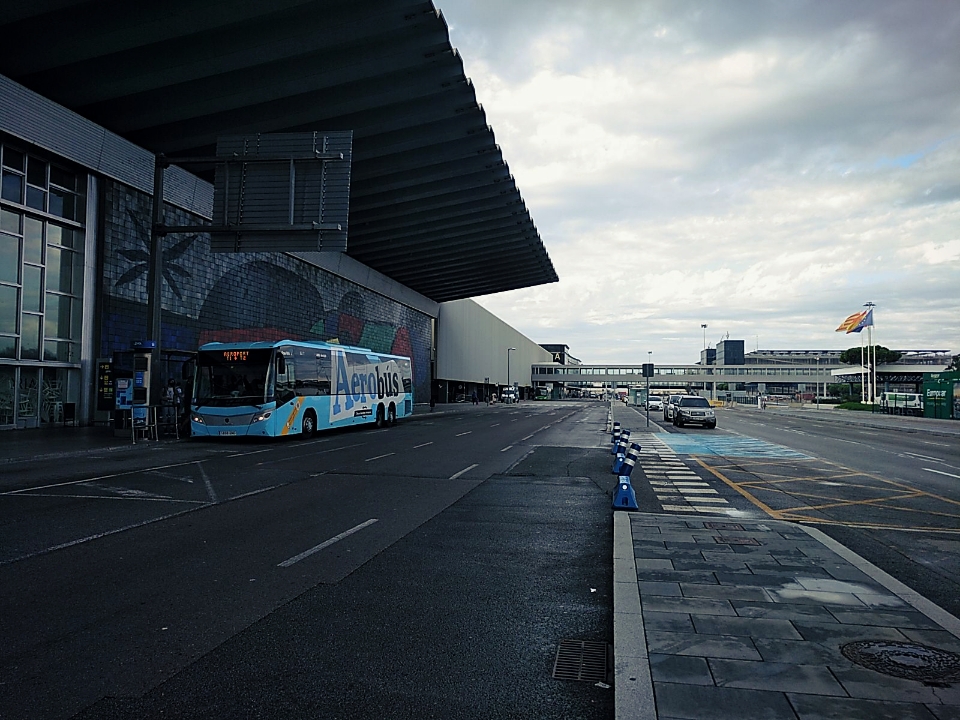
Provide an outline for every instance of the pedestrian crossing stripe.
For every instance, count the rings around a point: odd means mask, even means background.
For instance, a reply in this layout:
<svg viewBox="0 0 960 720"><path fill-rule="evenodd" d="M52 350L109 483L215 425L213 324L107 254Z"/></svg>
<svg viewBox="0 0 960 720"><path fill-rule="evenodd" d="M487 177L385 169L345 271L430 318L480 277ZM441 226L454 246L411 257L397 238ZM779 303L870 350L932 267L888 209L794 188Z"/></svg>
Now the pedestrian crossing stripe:
<svg viewBox="0 0 960 720"><path fill-rule="evenodd" d="M668 434L658 439L677 454L696 455L705 455L709 454L733 457L811 459L808 455L777 444L751 438L706 436L679 434Z"/></svg>

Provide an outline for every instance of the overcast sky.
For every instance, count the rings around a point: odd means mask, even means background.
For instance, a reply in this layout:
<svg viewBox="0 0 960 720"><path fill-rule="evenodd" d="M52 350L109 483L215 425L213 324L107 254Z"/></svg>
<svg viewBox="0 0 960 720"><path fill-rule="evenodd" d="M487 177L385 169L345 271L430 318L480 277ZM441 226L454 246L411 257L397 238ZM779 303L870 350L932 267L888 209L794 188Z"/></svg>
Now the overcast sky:
<svg viewBox="0 0 960 720"><path fill-rule="evenodd" d="M747 349L820 349L858 346L859 337L833 331L845 317L874 301L877 343L896 349L960 349L960 3L951 0L724 2L593 0L434 0L450 27L450 35L559 276L559 283L477 298L481 304L536 342L563 342L584 362L644 363L650 350L656 363L698 362L704 331L709 346L726 336L745 341Z"/></svg>

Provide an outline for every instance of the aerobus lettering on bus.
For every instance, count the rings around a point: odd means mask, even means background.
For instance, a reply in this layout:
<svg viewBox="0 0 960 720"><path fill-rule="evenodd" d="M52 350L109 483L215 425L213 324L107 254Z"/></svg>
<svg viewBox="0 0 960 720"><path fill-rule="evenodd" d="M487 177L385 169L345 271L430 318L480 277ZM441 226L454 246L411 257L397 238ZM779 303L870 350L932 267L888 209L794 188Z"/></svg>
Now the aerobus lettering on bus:
<svg viewBox="0 0 960 720"><path fill-rule="evenodd" d="M385 363L350 365L345 352L333 350L332 357L336 381L334 397L331 407L330 421L334 422L345 417L358 417L370 415L373 411L373 401L400 397L402 385L399 366L393 359Z"/></svg>
<svg viewBox="0 0 960 720"><path fill-rule="evenodd" d="M283 340L276 342L210 343L200 348L191 407L191 425L194 434L202 436L230 436L247 435L273 437L294 434L312 435L315 430L374 421L380 424L411 415L413 408L412 362L407 357L375 353L371 350L320 342Z"/></svg>

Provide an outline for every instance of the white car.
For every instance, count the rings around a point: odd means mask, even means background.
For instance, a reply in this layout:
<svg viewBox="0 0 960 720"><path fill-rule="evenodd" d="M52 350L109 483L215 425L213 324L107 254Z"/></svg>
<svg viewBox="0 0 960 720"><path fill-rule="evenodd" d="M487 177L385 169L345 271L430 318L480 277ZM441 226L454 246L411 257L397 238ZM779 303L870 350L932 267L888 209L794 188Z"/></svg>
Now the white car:
<svg viewBox="0 0 960 720"><path fill-rule="evenodd" d="M674 419L675 405L683 395L677 394L671 394L664 402L663 410L664 414L664 421L673 421Z"/></svg>
<svg viewBox="0 0 960 720"><path fill-rule="evenodd" d="M663 411L663 403L661 398L657 397L652 397L647 400L647 410L652 411Z"/></svg>

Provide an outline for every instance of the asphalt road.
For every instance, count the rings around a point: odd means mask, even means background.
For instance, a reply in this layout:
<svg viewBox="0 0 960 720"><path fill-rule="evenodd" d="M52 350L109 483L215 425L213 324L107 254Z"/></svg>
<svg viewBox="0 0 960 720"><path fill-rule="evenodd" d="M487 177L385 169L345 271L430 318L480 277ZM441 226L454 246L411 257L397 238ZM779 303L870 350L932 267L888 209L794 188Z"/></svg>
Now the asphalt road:
<svg viewBox="0 0 960 720"><path fill-rule="evenodd" d="M956 437L917 430L913 425L896 428L878 428L827 420L813 412L765 412L749 408L718 410L718 429L679 428L657 421L687 464L742 513L755 516L758 511L775 518L810 523L956 616L960 616L960 443ZM632 423L643 430L646 416L640 416Z"/></svg>
<svg viewBox="0 0 960 720"><path fill-rule="evenodd" d="M172 442L132 446L105 439L80 448L42 447L25 456L0 445L0 712L0 718L258 717L263 718L612 718L614 692L600 683L554 679L553 666L559 640L612 641L610 492L615 483L605 434L608 406L594 401L449 408L384 430L359 429L282 442ZM770 517L813 524L952 613L960 616L960 459L956 437L819 422L812 414L720 410L717 430L646 427L645 417L616 403L614 411L646 446L682 463L656 481L637 472L634 482L641 511L725 514L730 517Z"/></svg>
<svg viewBox="0 0 960 720"><path fill-rule="evenodd" d="M317 718L611 718L613 691L592 682L557 680L551 674L560 639L612 642L611 537L608 454L597 446L608 412L602 403L532 403L515 406L471 406L406 422L388 430L358 429L318 436L315 440L262 443L189 442L44 453L28 462L6 461L0 481L0 718L212 717Z"/></svg>

